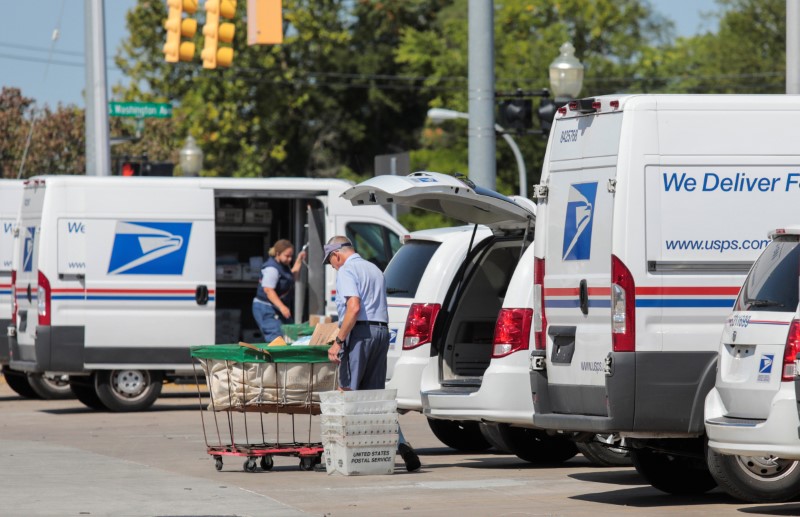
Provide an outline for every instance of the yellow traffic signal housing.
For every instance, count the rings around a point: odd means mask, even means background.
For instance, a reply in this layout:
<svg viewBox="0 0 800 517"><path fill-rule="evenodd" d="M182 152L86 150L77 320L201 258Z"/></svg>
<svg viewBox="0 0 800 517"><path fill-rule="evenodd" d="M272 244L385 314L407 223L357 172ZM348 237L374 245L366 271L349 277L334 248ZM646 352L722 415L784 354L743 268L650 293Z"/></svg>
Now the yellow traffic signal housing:
<svg viewBox="0 0 800 517"><path fill-rule="evenodd" d="M282 0L248 0L247 7L247 19L248 45L267 44L282 44L283 37Z"/></svg>
<svg viewBox="0 0 800 517"><path fill-rule="evenodd" d="M205 0L206 20L203 28L204 46L201 56L203 60L203 67L209 69L220 67L227 67L232 64L234 51L232 46L220 46L219 43L233 43L235 31L235 25L230 22L220 23L220 18L233 19L236 12L236 0Z"/></svg>
<svg viewBox="0 0 800 517"><path fill-rule="evenodd" d="M197 11L197 0L167 0L168 13L168 17L164 24L166 31L166 42L163 48L166 62L190 61L193 59L195 51L195 44L190 41L181 41L182 38L193 38L196 32L197 26L197 21L191 17L184 18L182 13L193 14Z"/></svg>

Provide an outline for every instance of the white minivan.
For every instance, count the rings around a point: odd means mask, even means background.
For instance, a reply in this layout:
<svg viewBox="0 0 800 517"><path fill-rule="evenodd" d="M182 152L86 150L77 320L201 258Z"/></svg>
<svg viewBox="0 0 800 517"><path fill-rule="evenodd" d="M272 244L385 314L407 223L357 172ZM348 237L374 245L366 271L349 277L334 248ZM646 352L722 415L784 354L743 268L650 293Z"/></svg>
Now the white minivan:
<svg viewBox="0 0 800 517"><path fill-rule="evenodd" d="M398 408L402 411L424 411L420 394L420 383L423 370L429 362L432 332L443 302L462 263L470 249L492 236L492 232L484 226L460 226L456 227L417 231L405 237L403 246L399 249L385 270L388 299L391 339L387 372L387 388L397 389ZM470 451L483 450L490 447L476 423L428 419L431 429L442 442L453 448Z"/></svg>
<svg viewBox="0 0 800 517"><path fill-rule="evenodd" d="M798 406L795 390L797 354L800 350L800 314L798 306L798 292L800 288L800 226L778 229L771 233L772 241L754 264L724 325L721 339L715 388L709 392L705 402L705 424L710 448L708 461L713 475L726 491L747 501L772 502L793 499L800 494L800 450ZM749 480L754 475L765 481L755 486Z"/></svg>
<svg viewBox="0 0 800 517"><path fill-rule="evenodd" d="M706 465L704 401L715 382L719 337L749 268L768 243L767 231L793 219L800 188L800 124L800 97L779 95L627 95L575 100L558 111L550 134L540 184L534 188L538 204L536 226L533 324L536 336L532 359L531 388L535 409L534 424L545 429L617 434L625 438L637 470L655 487L670 493L701 493L717 485ZM739 463L754 485L768 485L770 473L756 472Z"/></svg>
<svg viewBox="0 0 800 517"><path fill-rule="evenodd" d="M517 197L510 198L476 187L467 180L439 173L417 172L403 178L383 176L370 179L343 193L353 204L392 203L426 209L475 225L473 230L460 238L461 253L439 258L438 268L432 268L436 277L447 281L438 292L430 292L430 299L418 292L406 326L405 342L414 343L415 338L431 343L428 359L415 356L416 367L425 361L420 387L422 408L434 433L443 443L460 450L477 450L496 445L530 461L560 461L576 455L577 450L572 440L531 429L533 407L529 394L530 384L528 350L532 309L524 307L527 283L532 285L532 268L517 268L526 255L532 265L532 254L523 255L533 239L532 229L536 208L530 200ZM515 425L504 427L502 437L482 433L480 423L489 421ZM521 307L503 309L507 293L516 292L514 299ZM479 225L486 227L486 234L476 238ZM496 334L496 326L508 331Z"/></svg>
<svg viewBox="0 0 800 517"><path fill-rule="evenodd" d="M288 238L298 246L308 242L308 267L297 284L294 313L301 322L310 314L335 315L335 278L332 269L321 267L323 245L332 235L346 234L363 257L385 268L406 230L380 206L354 207L339 197L352 183L334 179L290 178L183 178L43 176L26 181L11 283L16 294L10 333L10 367L17 371L66 373L74 394L87 406L129 412L149 407L157 399L163 381L192 371L189 346L262 340L250 310L266 250L279 238Z"/></svg>

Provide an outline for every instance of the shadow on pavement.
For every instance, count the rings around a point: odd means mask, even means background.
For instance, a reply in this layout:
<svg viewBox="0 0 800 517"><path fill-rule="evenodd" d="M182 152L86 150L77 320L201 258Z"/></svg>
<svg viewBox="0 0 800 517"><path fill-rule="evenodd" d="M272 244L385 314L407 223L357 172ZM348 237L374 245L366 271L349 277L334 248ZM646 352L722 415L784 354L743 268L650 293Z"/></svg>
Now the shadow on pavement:
<svg viewBox="0 0 800 517"><path fill-rule="evenodd" d="M719 489L715 489L705 494L686 496L673 495L662 492L650 486L640 487L572 496L571 499L598 503L641 508L700 505L721 504L742 504L736 500Z"/></svg>
<svg viewBox="0 0 800 517"><path fill-rule="evenodd" d="M759 506L747 508L741 508L737 511L748 514L782 516L793 516L800 515L800 503L795 502L791 503L775 504L767 506Z"/></svg>
<svg viewBox="0 0 800 517"><path fill-rule="evenodd" d="M40 412L49 414L58 415L78 414L87 413L111 413L113 412L92 409L85 406L74 406L74 407L50 409L41 409ZM155 405L140 413L175 411L192 411L199 412L198 404L164 405L159 405L157 402Z"/></svg>
<svg viewBox="0 0 800 517"><path fill-rule="evenodd" d="M647 481L633 468L627 468L616 470L607 467L603 471L601 466L596 472L586 472L569 474L568 477L581 481L619 485L626 485L630 486L637 485L648 485Z"/></svg>

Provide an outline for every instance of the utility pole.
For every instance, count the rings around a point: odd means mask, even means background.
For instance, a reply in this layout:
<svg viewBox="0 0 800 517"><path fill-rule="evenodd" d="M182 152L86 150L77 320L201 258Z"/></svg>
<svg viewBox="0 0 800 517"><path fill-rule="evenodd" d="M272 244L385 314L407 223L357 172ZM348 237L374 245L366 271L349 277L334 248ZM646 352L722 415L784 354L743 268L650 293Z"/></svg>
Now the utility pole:
<svg viewBox="0 0 800 517"><path fill-rule="evenodd" d="M800 94L800 0L786 0L786 94Z"/></svg>
<svg viewBox="0 0 800 517"><path fill-rule="evenodd" d="M494 113L495 96L493 12L493 0L468 0L468 100L469 122L468 131L468 155L469 177L476 185L496 191L496 143Z"/></svg>
<svg viewBox="0 0 800 517"><path fill-rule="evenodd" d="M85 12L85 47L86 63L85 68L86 76L85 93L86 97L85 120L85 135L86 175L101 176L111 176L107 91L106 62L104 20L104 9L103 0L85 0L84 6Z"/></svg>

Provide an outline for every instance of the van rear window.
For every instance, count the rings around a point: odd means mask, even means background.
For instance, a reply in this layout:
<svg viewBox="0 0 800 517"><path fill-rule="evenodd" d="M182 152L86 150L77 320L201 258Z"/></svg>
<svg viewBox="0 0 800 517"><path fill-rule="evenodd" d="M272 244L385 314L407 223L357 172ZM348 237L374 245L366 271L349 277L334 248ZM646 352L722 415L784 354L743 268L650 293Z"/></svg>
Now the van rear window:
<svg viewBox="0 0 800 517"><path fill-rule="evenodd" d="M800 277L800 243L797 236L783 236L770 243L754 264L741 290L735 306L736 311L795 312L798 304L798 281Z"/></svg>
<svg viewBox="0 0 800 517"><path fill-rule="evenodd" d="M437 242L425 241L409 241L400 248L389 263L384 272L388 296L404 298L414 298L422 276L432 257L441 244Z"/></svg>

